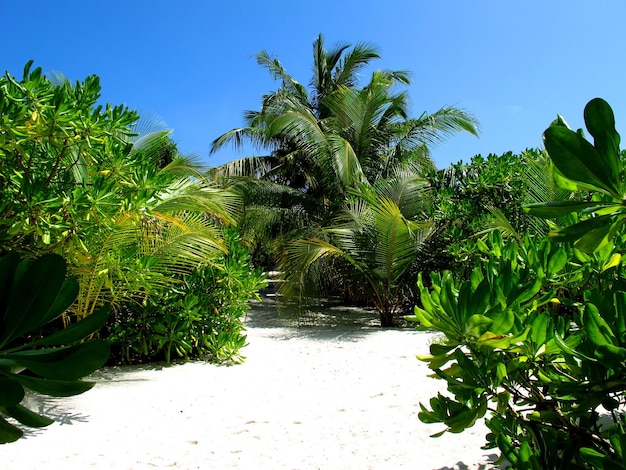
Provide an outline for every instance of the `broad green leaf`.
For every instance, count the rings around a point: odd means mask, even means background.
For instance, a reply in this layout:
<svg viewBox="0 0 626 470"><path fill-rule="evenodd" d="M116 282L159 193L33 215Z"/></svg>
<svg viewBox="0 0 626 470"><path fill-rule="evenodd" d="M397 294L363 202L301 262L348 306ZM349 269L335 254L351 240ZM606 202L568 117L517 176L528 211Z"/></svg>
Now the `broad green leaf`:
<svg viewBox="0 0 626 470"><path fill-rule="evenodd" d="M465 326L466 332L478 337L493 323L492 319L484 315L474 314L469 317Z"/></svg>
<svg viewBox="0 0 626 470"><path fill-rule="evenodd" d="M578 249L585 252L592 253L608 246L611 233L615 231L613 225L604 225L588 232L577 240L574 245Z"/></svg>
<svg viewBox="0 0 626 470"><path fill-rule="evenodd" d="M15 273L19 263L19 255L16 253L10 253L0 258L0 321L7 308L13 286Z"/></svg>
<svg viewBox="0 0 626 470"><path fill-rule="evenodd" d="M23 436L23 432L16 427L8 423L5 419L0 416L0 444L15 442Z"/></svg>
<svg viewBox="0 0 626 470"><path fill-rule="evenodd" d="M7 309L4 313L4 330L0 336L0 347L15 338L44 324L51 305L53 305L65 281L65 260L59 255L46 255L31 262L24 263L25 269L18 267L18 271L22 270L22 275L18 273Z"/></svg>
<svg viewBox="0 0 626 470"><path fill-rule="evenodd" d="M436 356L446 354L453 350L453 349L457 347L457 345L452 345L437 343L432 343L429 348L431 353L432 354Z"/></svg>
<svg viewBox="0 0 626 470"><path fill-rule="evenodd" d="M23 425L36 428L48 426L55 421L47 417L42 416L28 409L23 406L18 404L14 406L8 407L6 409L7 414L14 418Z"/></svg>
<svg viewBox="0 0 626 470"><path fill-rule="evenodd" d="M609 361L611 366L620 364L626 361L626 348L621 347L610 344L601 344L603 345L598 345L594 351L597 357L602 361Z"/></svg>
<svg viewBox="0 0 626 470"><path fill-rule="evenodd" d="M73 278L69 278L64 280L63 284L61 288L45 316L42 320L42 324L45 324L53 320L58 317L68 309L75 301L79 291L79 284L77 280Z"/></svg>
<svg viewBox="0 0 626 470"><path fill-rule="evenodd" d="M102 328L108 319L111 310L110 306L105 306L88 316L73 324L67 328L52 334L43 339L29 344L32 346L45 346L66 345L71 344L84 338Z"/></svg>
<svg viewBox="0 0 626 470"><path fill-rule="evenodd" d="M622 171L619 156L620 137L615 128L615 120L613 112L611 108L607 102L599 98L595 98L588 102L584 110L584 118L586 126L590 133L594 138L594 145L598 150L609 171L609 175L613 176L613 185L618 186L618 178Z"/></svg>
<svg viewBox="0 0 626 470"><path fill-rule="evenodd" d="M554 164L564 176L590 189L598 190L617 198L620 198L619 190L615 184L614 179L608 166L596 149L579 134L560 126L550 126L544 133L544 144Z"/></svg>
<svg viewBox="0 0 626 470"><path fill-rule="evenodd" d="M64 380L74 380L90 374L105 363L109 354L109 344L102 340L93 340L73 346L61 348L50 348L38 350L24 351L7 354L5 358L13 361L27 368L34 373L46 378Z"/></svg>
<svg viewBox="0 0 626 470"><path fill-rule="evenodd" d="M83 393L92 388L95 384L95 382L87 382L76 380L59 380L40 378L23 375L22 374L14 376L24 387L39 393L55 397L67 397L77 395Z"/></svg>
<svg viewBox="0 0 626 470"><path fill-rule="evenodd" d="M491 287L489 282L487 279L483 279L473 293L471 297L471 307L473 312L480 314L484 314L488 310L490 306L491 294Z"/></svg>
<svg viewBox="0 0 626 470"><path fill-rule="evenodd" d="M556 252L551 255L548 262L547 269L547 276L553 276L559 273L567 264L568 259L567 252L564 247L559 247Z"/></svg>
<svg viewBox="0 0 626 470"><path fill-rule="evenodd" d="M622 257L620 253L614 253L610 258L603 266L601 270L601 272L603 272L607 271L607 270L617 266L621 263L621 259Z"/></svg>
<svg viewBox="0 0 626 470"><path fill-rule="evenodd" d="M24 396L24 390L20 383L16 381L9 377L0 377L0 407L6 407L13 406L19 404L23 400Z"/></svg>
<svg viewBox="0 0 626 470"><path fill-rule="evenodd" d="M549 235L554 238L558 238L567 241L576 241L588 233L598 228L610 226L613 222L613 217L606 215L605 216L593 217L579 222L566 227L564 227L550 233Z"/></svg>
<svg viewBox="0 0 626 470"><path fill-rule="evenodd" d="M506 309L506 310L490 315L493 322L489 330L496 335L500 335L509 333L511 329L514 325L515 319L515 315L511 309Z"/></svg>
<svg viewBox="0 0 626 470"><path fill-rule="evenodd" d="M582 316L583 320L583 328L587 336L596 346L607 345L614 345L615 336L610 327L600 314L596 306L591 304L587 304Z"/></svg>
<svg viewBox="0 0 626 470"><path fill-rule="evenodd" d="M507 373L506 367L504 363L500 362L496 364L496 370L495 385L498 386L501 384L502 380L506 377Z"/></svg>
<svg viewBox="0 0 626 470"><path fill-rule="evenodd" d="M592 362L598 362L595 358L590 357L583 354L575 348L582 342L582 336L578 334L578 335L569 336L565 341L557 332L554 337L555 342L564 353L583 360Z"/></svg>
<svg viewBox="0 0 626 470"><path fill-rule="evenodd" d="M589 202L579 201L554 201L556 202L536 203L524 206L525 211L534 216L544 218L556 218L564 216L573 212L579 212L588 209L603 207L601 203L593 201Z"/></svg>
<svg viewBox="0 0 626 470"><path fill-rule="evenodd" d="M547 331L551 323L549 315L545 313L539 313L532 323L531 328L530 339L532 340L535 347L538 348L546 342L548 331Z"/></svg>

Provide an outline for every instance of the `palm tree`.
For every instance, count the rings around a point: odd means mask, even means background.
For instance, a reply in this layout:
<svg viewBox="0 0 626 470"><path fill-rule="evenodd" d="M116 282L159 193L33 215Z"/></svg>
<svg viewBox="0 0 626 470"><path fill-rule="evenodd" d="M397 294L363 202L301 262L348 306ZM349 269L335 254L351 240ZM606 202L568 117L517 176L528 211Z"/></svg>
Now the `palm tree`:
<svg viewBox="0 0 626 470"><path fill-rule="evenodd" d="M424 113L417 118L409 118L408 92L398 90L398 86L410 84L408 73L401 71L375 71L363 88L359 86L357 73L379 56L373 48L362 44L351 49L343 44L327 51L321 34L314 43L314 71L309 90L286 72L280 62L263 51L256 58L281 84L278 90L263 97L261 110L245 113L246 127L233 129L213 141L213 151L232 143L236 147L246 141L269 150L269 155L236 160L215 170L224 180L247 177L241 185L244 190L244 201L249 203L252 190L257 204L245 205L244 226L250 214L272 214L271 237L280 239L285 261L283 267L293 292L301 290L313 265L319 273L320 260L335 258L343 260L341 265L353 273L362 272L361 279L378 294L372 301L381 314L381 321L386 325L396 306L398 287L396 274L406 272L405 258L414 257L423 238L414 239L416 220L403 215L380 190L378 182L395 178L399 173L410 171L414 177L434 167L428 150L435 144L460 130L478 134L477 120L462 110L447 106L432 114ZM383 243L389 259L402 258L402 262L388 264L395 267L383 276L377 267L367 274L364 258L357 262L348 239L366 236L356 229L365 219L374 240L370 245L384 239L379 223L401 222L393 234L406 242L397 246ZM352 222L352 228L348 229L345 216L367 206ZM280 200L271 210L257 202L265 202ZM270 190L271 197L259 195L266 189ZM255 187L250 178L264 182ZM314 260L307 250L317 254ZM285 219L294 223L285 226Z"/></svg>
<svg viewBox="0 0 626 470"><path fill-rule="evenodd" d="M410 84L409 74L404 71L376 71L367 85L359 90L359 73L374 60L381 58L376 50L366 44L358 44L350 50L348 44L340 44L329 50L325 48L323 35L319 35L313 45L313 76L310 81L310 91L287 72L279 61L264 50L257 54L257 62L269 71L273 78L282 82L278 90L263 97L261 111L247 111L244 115L247 126L230 130L213 141L212 152L232 143L237 149L246 141L271 152L268 156L236 160L219 168L224 175L249 175L283 183L295 188L309 190L317 184L328 169L320 165L325 162L319 147L319 134L339 135L350 143L358 160L366 160L374 153L385 154L387 165L419 157L428 162L428 148L460 130L477 135L479 125L474 117L456 107L445 107L433 114L424 113L417 119L408 119L408 97L406 92L395 93L394 86ZM311 135L302 133L310 130L315 127ZM371 177L379 176L372 172Z"/></svg>
<svg viewBox="0 0 626 470"><path fill-rule="evenodd" d="M321 230L313 237L293 241L286 248L283 267L287 275L280 291L289 301L303 294L310 295L311 284L315 282L319 273L319 266L326 262L335 269L329 274L341 282L347 294L353 297L365 297L366 302L378 312L382 327L392 326L396 315L403 312L404 302L407 297L407 280L405 276L418 254L432 227L432 222L415 220L421 192L424 188L424 182L413 175L397 175L374 188L363 183L352 191L352 197L330 226Z"/></svg>
<svg viewBox="0 0 626 470"><path fill-rule="evenodd" d="M167 132L157 132L135 140L127 152L109 155L111 166L119 171L111 188L109 179L91 179L90 192L99 193L104 183L108 197L97 201L92 210L100 222L88 228L69 254L73 261L69 270L79 281L80 288L77 301L70 312L79 318L88 315L105 302L115 305L150 295L151 291L172 284L175 275L189 273L197 267L217 258L226 251L221 226L234 224L239 210L239 198L234 194L214 185L202 175L202 171L184 157L172 156L172 146ZM163 169L158 166L166 152L170 161Z"/></svg>

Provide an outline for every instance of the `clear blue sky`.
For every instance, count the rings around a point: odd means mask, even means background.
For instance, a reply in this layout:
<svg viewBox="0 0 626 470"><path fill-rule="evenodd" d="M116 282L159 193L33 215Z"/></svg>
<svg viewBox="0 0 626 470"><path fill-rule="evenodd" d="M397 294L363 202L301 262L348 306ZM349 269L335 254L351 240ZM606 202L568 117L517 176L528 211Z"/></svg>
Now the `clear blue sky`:
<svg viewBox="0 0 626 470"><path fill-rule="evenodd" d="M0 0L0 67L21 79L23 66L30 58L45 71L60 71L74 82L94 73L101 77L104 101L161 116L174 131L172 136L184 153L196 155L211 167L249 154L227 149L209 157L210 142L222 133L243 124L243 110L259 109L261 96L278 86L255 61L254 54L264 49L278 57L289 73L306 85L311 77L312 43L319 32L325 35L327 44L367 42L378 48L383 59L375 62L375 68L410 70L414 74L410 90L413 117L452 104L473 113L483 125L480 139L459 134L432 151L439 168L479 154L514 152L541 145L541 133L559 112L574 128L583 127L582 113L585 103L597 95L606 99L615 111L618 130L626 137L626 3L622 0L472 0L385 0L321 0L306 2L291 0L239 1L181 0L85 1Z"/></svg>

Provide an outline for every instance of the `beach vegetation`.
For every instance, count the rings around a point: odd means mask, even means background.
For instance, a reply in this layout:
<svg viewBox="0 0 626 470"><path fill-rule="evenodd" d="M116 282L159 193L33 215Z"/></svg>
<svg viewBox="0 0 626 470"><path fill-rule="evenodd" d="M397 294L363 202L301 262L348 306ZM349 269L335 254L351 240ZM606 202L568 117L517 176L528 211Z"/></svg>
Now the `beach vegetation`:
<svg viewBox="0 0 626 470"><path fill-rule="evenodd" d="M252 265L249 249L242 245L237 231L230 227L225 232L228 251L216 260L200 266L189 274L179 275L181 281L172 288L154 292L140 303L126 303L108 327L108 337L112 344L114 361L120 363L133 363L151 361L162 361L169 363L174 359L198 359L230 364L240 362L244 359L241 349L247 344L243 320L249 307L249 299L260 300L258 291L266 286L265 275Z"/></svg>
<svg viewBox="0 0 626 470"><path fill-rule="evenodd" d="M241 200L237 194L215 184L195 162L179 154L167 128L159 119L141 119L137 113L125 107L99 104L101 87L97 75L72 84L60 74L45 75L30 62L25 65L23 78L19 80L7 73L0 81L0 159L3 168L0 177L0 252L17 252L26 259L52 253L66 259L68 273L79 282L76 299L63 314L64 325L68 326L96 312L105 304L111 305L116 319L132 305L148 304L151 297L161 297L184 283L183 278L210 264L215 273L224 268L229 247L224 234L226 228L235 225L241 210ZM208 317L215 311L212 307L204 314ZM216 274L216 279L225 278L224 274Z"/></svg>
<svg viewBox="0 0 626 470"><path fill-rule="evenodd" d="M462 432L484 416L490 431L486 448L497 447L514 468L624 468L623 448L626 438L623 415L626 378L626 290L622 261L624 243L625 159L621 153L612 110L604 100L594 99L585 106L585 124L594 141L589 143L582 131L572 131L560 116L544 133L544 141L558 186L571 192L573 198L526 205L529 214L543 218L550 226L547 236L526 234L523 238L505 237L499 230L476 242L481 254L468 279L450 273L432 274L429 283L419 278L421 301L410 319L420 323L420 327L442 332L442 340L430 345L430 355L419 358L427 362L435 377L445 381L449 394L440 394L421 406L421 421L446 425L442 432Z"/></svg>
<svg viewBox="0 0 626 470"><path fill-rule="evenodd" d="M109 346L106 341L97 339L83 340L99 330L108 319L110 307L104 306L90 316L64 329L60 317L74 302L78 293L78 284L75 278L66 278L66 265L62 256L50 254L32 260L20 260L19 254L11 253L0 257L0 443L14 442L24 435L22 426L36 428L50 425L53 420L30 409L25 403L27 390L32 393L56 397L72 396L89 390L95 383L82 380L104 364L109 356Z"/></svg>
<svg viewBox="0 0 626 470"><path fill-rule="evenodd" d="M246 142L269 151L269 155L236 160L216 169L216 175L242 189L245 203L241 229L251 245L275 250L261 258L275 261L284 275L279 292L281 302L300 305L324 295L343 295L345 301L355 301L355 294L378 311L385 326L391 324L392 314L405 299L401 293L409 291L405 275L426 237L424 212L412 212L421 191L410 191L398 202L384 192L397 180L412 181L408 188L424 187L414 183L435 166L430 159L430 147L457 132L479 133L475 117L458 108L444 107L433 113L423 113L417 118L410 118L408 95L401 87L410 84L410 75L404 71L375 70L363 85L358 74L379 57L378 51L365 43L352 47L344 43L327 49L322 34L313 42L313 75L308 88L289 74L278 59L263 51L257 54L257 61L281 84L277 90L264 96L260 110L245 112L246 126L229 131L213 141L214 150L233 143L236 147ZM383 228L383 220L392 224Z"/></svg>

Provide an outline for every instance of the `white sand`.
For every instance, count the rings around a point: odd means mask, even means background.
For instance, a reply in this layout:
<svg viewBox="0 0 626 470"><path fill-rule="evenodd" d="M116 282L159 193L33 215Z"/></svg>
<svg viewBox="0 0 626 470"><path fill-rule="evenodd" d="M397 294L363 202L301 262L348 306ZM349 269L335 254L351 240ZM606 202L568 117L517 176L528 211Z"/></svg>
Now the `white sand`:
<svg viewBox="0 0 626 470"><path fill-rule="evenodd" d="M24 439L1 447L2 470L59 469L228 469L490 469L498 451L481 449L487 428L478 425L465 433L432 439L429 435L442 429L442 425L425 425L418 420L419 402L426 402L445 386L442 382L429 378L427 366L415 359L415 354L426 354L432 335L407 329L383 330L362 324L362 314L319 316L297 328L276 317L273 308L256 308L249 314L245 364L227 367L195 362L168 367L142 366L106 369L95 374L97 385L85 394L65 399L47 399L39 402L40 410L59 421L42 430L28 431Z"/></svg>

